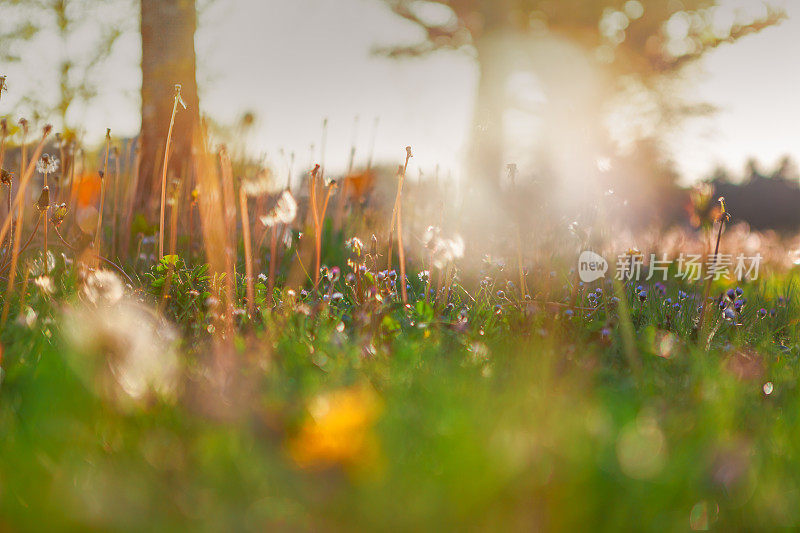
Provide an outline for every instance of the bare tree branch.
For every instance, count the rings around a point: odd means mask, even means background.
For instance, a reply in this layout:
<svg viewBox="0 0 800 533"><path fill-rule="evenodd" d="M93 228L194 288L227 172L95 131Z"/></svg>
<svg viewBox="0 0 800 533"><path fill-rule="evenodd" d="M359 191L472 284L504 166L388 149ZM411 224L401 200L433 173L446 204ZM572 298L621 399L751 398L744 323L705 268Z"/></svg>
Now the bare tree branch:
<svg viewBox="0 0 800 533"><path fill-rule="evenodd" d="M392 12L404 19L420 27L426 35L424 40L416 44L381 47L376 48L373 52L393 58L421 56L437 50L446 49L457 49L468 43L468 32L458 23L450 25L441 25L431 24L419 17L411 7L411 3L406 0L387 0L387 5Z"/></svg>
<svg viewBox="0 0 800 533"><path fill-rule="evenodd" d="M726 43L733 43L746 36L760 32L768 28L779 24L788 18L785 11L771 9L765 17L744 25L736 25L731 28L727 36L715 36L703 39L699 35L694 36L700 44L697 50L677 57L657 56L652 63L655 69L662 72L675 71L690 63L695 61L708 52Z"/></svg>

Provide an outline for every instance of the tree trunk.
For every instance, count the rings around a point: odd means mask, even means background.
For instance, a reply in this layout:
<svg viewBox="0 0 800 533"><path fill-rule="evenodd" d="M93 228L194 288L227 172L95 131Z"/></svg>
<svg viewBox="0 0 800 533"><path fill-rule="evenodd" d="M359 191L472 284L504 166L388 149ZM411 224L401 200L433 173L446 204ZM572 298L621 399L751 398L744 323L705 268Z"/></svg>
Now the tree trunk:
<svg viewBox="0 0 800 533"><path fill-rule="evenodd" d="M503 49L506 40L500 31L482 36L475 43L479 73L479 78L476 96L470 147L469 168L467 174L471 187L479 191L486 189L497 191L500 181L504 167L504 133L503 116L507 106L506 84L511 71L508 59L508 50Z"/></svg>
<svg viewBox="0 0 800 533"><path fill-rule="evenodd" d="M178 108L171 139L168 178L183 178L191 175L191 154L192 132L199 119L194 38L196 27L196 11L195 0L141 0L142 76L142 89L141 160L136 196L136 206L152 220L156 218L161 188L161 175L165 145L174 103L175 85L180 83L182 97L187 106L186 110Z"/></svg>

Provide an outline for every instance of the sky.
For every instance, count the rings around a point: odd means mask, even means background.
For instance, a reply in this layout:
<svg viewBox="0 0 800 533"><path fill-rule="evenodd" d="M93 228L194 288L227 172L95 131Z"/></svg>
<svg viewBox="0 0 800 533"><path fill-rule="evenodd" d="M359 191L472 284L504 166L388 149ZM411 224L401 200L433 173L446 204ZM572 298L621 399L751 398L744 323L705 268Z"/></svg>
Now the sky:
<svg viewBox="0 0 800 533"><path fill-rule="evenodd" d="M781 25L747 37L732 45L723 46L710 53L701 65L705 72L696 84L696 96L715 105L719 112L708 118L690 120L686 126L681 140L676 143L676 160L686 180L701 179L715 166L721 165L733 170L741 170L750 156L756 157L766 169L773 168L784 154L790 154L800 162L800 0L789 0L784 4L790 18Z"/></svg>
<svg viewBox="0 0 800 533"><path fill-rule="evenodd" d="M196 40L203 111L222 122L232 123L245 111L253 111L258 118L247 147L277 167L285 166L289 153L295 153L297 169L321 159L332 172L346 168L352 143L357 147L356 164L366 163L374 139L374 161L399 164L405 154L405 146L412 145L415 155L411 168L430 176L438 164L442 174L459 174L465 153L477 78L477 67L465 53L443 52L422 59L392 60L373 54L375 46L414 41L420 37L419 29L393 16L379 0L212 0L202 13ZM718 164L739 172L750 157L757 157L768 169L787 152L800 159L800 0L784 0L791 18L780 26L722 47L706 55L688 92L692 98L711 103L719 109L713 116L688 120L672 138L673 155L685 184L704 177ZM101 74L100 95L89 108L73 110L84 120L88 138L102 138L108 126L118 136L133 136L138 130L139 38L132 30L115 45L113 75ZM42 89L25 65L7 67L11 90ZM53 36L44 35L33 54L52 56L59 48ZM732 6L749 9L761 3L755 0L724 0ZM328 121L325 151L321 153L323 122ZM62 49L62 53L81 47L79 42ZM8 114L7 103L0 102L0 114Z"/></svg>

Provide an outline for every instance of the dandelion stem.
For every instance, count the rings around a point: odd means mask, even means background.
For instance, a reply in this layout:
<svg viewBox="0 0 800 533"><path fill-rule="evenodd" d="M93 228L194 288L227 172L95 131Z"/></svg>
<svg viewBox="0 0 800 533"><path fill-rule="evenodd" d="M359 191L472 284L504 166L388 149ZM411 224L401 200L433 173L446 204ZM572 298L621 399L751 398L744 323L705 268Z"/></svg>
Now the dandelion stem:
<svg viewBox="0 0 800 533"><path fill-rule="evenodd" d="M13 217L12 206L12 185L9 181L8 187L7 198L7 217ZM9 234L8 245L7 244L6 254L10 253L11 249L13 245L13 227L12 230Z"/></svg>
<svg viewBox="0 0 800 533"><path fill-rule="evenodd" d="M397 222L401 201L402 188L408 166L409 161L412 156L411 148L409 145L406 149L406 155L405 164L399 168L399 173L398 186L389 229L387 258L388 270L392 270L392 258L393 236L394 229Z"/></svg>
<svg viewBox="0 0 800 533"><path fill-rule="evenodd" d="M115 170L113 188L112 222L111 247L111 257L117 257L117 230L119 219L118 215L119 211L119 186L120 164L120 155L119 151L115 146Z"/></svg>
<svg viewBox="0 0 800 533"><path fill-rule="evenodd" d="M708 349L707 345L711 338L707 336L704 328L709 295L712 281L712 277L708 276L705 284L699 320L699 332L702 338L703 343ZM718 260L718 255L722 232L726 221L730 215L726 211L724 201L724 197L720 197L719 201L721 205L721 213L718 219L719 224L714 251L714 259L712 270L715 273Z"/></svg>
<svg viewBox="0 0 800 533"><path fill-rule="evenodd" d="M320 231L319 226L319 220L317 206L317 174L319 170L319 165L316 165L311 174L309 182L309 197L315 232L315 262L316 268L314 274L314 288L316 289L319 283L319 262L320 264L319 253L317 243L320 239L319 235Z"/></svg>
<svg viewBox="0 0 800 533"><path fill-rule="evenodd" d="M316 275L318 279L321 265L321 249L325 217L332 191L335 186L333 182L327 187L326 196L321 211L320 215L318 218L318 228L316 232Z"/></svg>
<svg viewBox="0 0 800 533"><path fill-rule="evenodd" d="M2 169L5 157L7 134L7 129L5 121L2 126L2 137L0 140L0 172L4 172ZM11 176L9 173L7 185L8 186L7 209L7 216L12 219L13 215L11 206L12 198L12 181ZM11 248L13 241L13 225L12 227L12 231L9 235L9 241L4 254L10 253ZM0 80L0 94L2 92L5 79L3 76Z"/></svg>
<svg viewBox="0 0 800 533"><path fill-rule="evenodd" d="M271 229L270 250L270 259L269 270L268 289L267 294L269 303L274 304L274 297L273 293L276 281L275 279L277 267L277 228L274 224Z"/></svg>
<svg viewBox="0 0 800 533"><path fill-rule="evenodd" d="M523 250L522 243L521 234L519 226L516 227L516 235L518 258L518 269L520 286L519 291L520 289L521 298L524 298L527 293L527 290L525 276L523 262Z"/></svg>
<svg viewBox="0 0 800 533"><path fill-rule="evenodd" d="M326 196L320 207L319 202L319 185L322 180L320 172L320 166L316 165L312 171L309 183L309 189L310 205L314 224L315 236L315 261L314 284L314 291L318 287L320 279L321 255L321 248L324 226L325 217L331 194L336 185L332 181L326 188Z"/></svg>
<svg viewBox="0 0 800 533"><path fill-rule="evenodd" d="M400 278L402 299L405 306L408 302L407 297L405 259L402 235L402 208L401 203L399 201L397 211L398 251L400 262ZM402 188L403 177L401 176L399 188ZM399 195L403 194L400 190Z"/></svg>
<svg viewBox="0 0 800 533"><path fill-rule="evenodd" d="M174 99L174 103L167 135L164 154L164 161L162 170L161 191L160 219L159 230L159 260L163 259L164 243L164 230L165 218L166 196L167 174L170 147L173 128L179 102L181 101L180 92L180 85L176 85L176 93Z"/></svg>
<svg viewBox="0 0 800 533"><path fill-rule="evenodd" d="M134 282L122 268L114 262L107 258L99 254L94 253L94 256L98 259L102 261L112 267L122 275L124 276L129 283L133 286ZM66 248L76 253L76 248L69 244L64 238L60 232L57 226L54 226L54 231L61 242Z"/></svg>
<svg viewBox="0 0 800 533"><path fill-rule="evenodd" d="M246 286L247 308L248 315L252 317L254 312L254 302L253 271L252 256L250 226L247 197L244 189L242 186L239 190L239 197L245 257L246 275Z"/></svg>
<svg viewBox="0 0 800 533"><path fill-rule="evenodd" d="M48 230L47 217L49 209L49 193L48 195L48 204L44 208L43 214L45 221L43 236L43 245L44 255L43 259L44 263L44 269L45 275L48 274L48 263L47 259L48 253ZM45 175L45 190L48 189L46 177L46 172Z"/></svg>
<svg viewBox="0 0 800 533"><path fill-rule="evenodd" d="M170 212L170 228L169 249L169 253L173 255L177 254L178 223L181 193L181 183L178 183L174 189L171 199Z"/></svg>
<svg viewBox="0 0 800 533"><path fill-rule="evenodd" d="M14 233L14 248L12 251L12 260L10 274L8 280L7 290L0 325L4 325L7 318L9 305L10 301L9 297L13 288L21 238L22 224L24 209L24 201L27 185L33 175L35 164L42 152L44 144L52 128L46 127L43 132L42 138L36 148L33 157L27 166L23 165L24 172L21 173L20 180L17 193L12 203L12 210L17 209L19 213ZM0 229L0 243L4 240L6 235L9 230L13 216L8 216ZM26 145L23 143L23 161L25 161ZM23 131L28 131L25 127Z"/></svg>
<svg viewBox="0 0 800 533"><path fill-rule="evenodd" d="M101 177L101 192L99 210L98 214L97 227L94 239L94 248L99 255L100 251L102 224L106 186L106 179L108 168L110 137L110 129L107 129L106 140L103 175Z"/></svg>
<svg viewBox="0 0 800 533"><path fill-rule="evenodd" d="M34 227L33 231L19 251L21 255L29 246L33 240L37 232L40 225L41 225L42 215L40 214ZM2 269L0 269L0 273L4 273L10 268L11 262L3 265Z"/></svg>
<svg viewBox="0 0 800 533"><path fill-rule="evenodd" d="M64 180L66 172L66 164L67 164L65 156L65 143L62 137L59 141L59 151L61 164L62 166L61 171L61 178L58 183L57 204L63 202L63 198Z"/></svg>
<svg viewBox="0 0 800 533"><path fill-rule="evenodd" d="M429 297L431 289L432 279L431 273L433 269L433 260L432 253L429 253L428 270L427 277L425 285L425 303L427 304L429 301Z"/></svg>
<svg viewBox="0 0 800 533"><path fill-rule="evenodd" d="M38 219L31 235L23 247L19 250L19 235L22 228L18 228L15 238L15 246L11 262L10 264L4 266L0 271L0 273L5 273L10 267L11 271L8 281L8 286L2 312L2 316L0 316L0 326L5 326L10 308L10 299L11 293L15 279L17 258L30 244L35 236L41 222L41 214ZM45 255L45 265L47 260Z"/></svg>

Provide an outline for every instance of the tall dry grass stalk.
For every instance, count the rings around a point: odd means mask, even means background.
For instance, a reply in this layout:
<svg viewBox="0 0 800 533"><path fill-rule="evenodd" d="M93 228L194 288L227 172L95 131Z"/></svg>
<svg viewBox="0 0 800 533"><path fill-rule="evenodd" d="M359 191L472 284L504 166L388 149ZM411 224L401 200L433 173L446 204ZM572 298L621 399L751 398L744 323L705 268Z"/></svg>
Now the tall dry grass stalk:
<svg viewBox="0 0 800 533"><path fill-rule="evenodd" d="M182 195L183 181L175 183L174 181L174 186L172 187L171 196L168 202L170 206L170 228L169 253L173 255L177 254L178 224L180 209L180 199Z"/></svg>
<svg viewBox="0 0 800 533"><path fill-rule="evenodd" d="M317 164L310 173L309 180L309 204L314 230L314 247L315 259L317 256L317 246L318 236L320 232L319 227L317 200L317 187L318 174L321 166ZM319 272L319 262L316 258L315 261L316 267L313 278L314 284L314 290L318 286L320 273Z"/></svg>
<svg viewBox="0 0 800 533"><path fill-rule="evenodd" d="M517 252L517 263L519 282L520 298L524 298L527 292L526 280L524 270L524 252L523 241L521 236L522 232L522 221L520 217L520 213L515 213L517 220L514 225L515 237ZM507 168L511 186L510 189L516 197L520 197L520 192L518 188L516 177L517 177L517 164L509 164Z"/></svg>
<svg viewBox="0 0 800 533"><path fill-rule="evenodd" d="M314 250L315 256L314 289L316 290L320 281L321 253L321 248L325 219L331 195L337 185L335 181L331 181L326 184L320 170L320 165L315 165L314 169L311 171L309 179L309 191L310 209L314 226ZM324 199L320 197L324 195Z"/></svg>
<svg viewBox="0 0 800 533"><path fill-rule="evenodd" d="M5 157L6 147L8 132L7 123L6 119L1 119L0 123L0 179L3 184L7 186L7 216L12 217L13 174L3 169L3 165ZM13 231L9 233L9 239L6 248L5 254L9 254L13 243ZM5 77L0 78L0 94L4 88L2 86L5 82Z"/></svg>
<svg viewBox="0 0 800 533"><path fill-rule="evenodd" d="M11 226L14 210L18 211L17 223L13 235L14 242L5 298L2 313L0 317L0 326L4 326L8 316L11 295L13 291L21 243L22 223L24 215L24 202L27 186L35 170L35 164L42 152L47 138L52 130L52 126L48 125L43 129L42 137L34 152L33 156L29 163L21 168L20 179L16 195L12 203L12 208L0 229L0 243L4 240ZM26 152L25 144L23 144L22 155L22 161L24 164ZM27 132L27 125L23 128L23 132Z"/></svg>
<svg viewBox="0 0 800 533"><path fill-rule="evenodd" d="M251 243L250 225L247 196L244 187L240 187L239 192L239 198L245 258L245 266L246 270L245 275L247 306L248 315L252 317L254 310L254 292L253 267Z"/></svg>
<svg viewBox="0 0 800 533"><path fill-rule="evenodd" d="M164 231L166 200L167 176L170 148L173 128L179 103L186 110L186 105L183 101L181 95L181 85L176 83L175 88L174 102L164 151L164 160L162 169L161 190L160 220L159 229L159 261L164 257Z"/></svg>
<svg viewBox="0 0 800 533"><path fill-rule="evenodd" d="M277 255L277 226L273 225L270 229L270 260L269 267L268 290L268 301L270 305L274 304L274 296L275 278L277 271L278 258Z"/></svg>
<svg viewBox="0 0 800 533"><path fill-rule="evenodd" d="M133 222L134 206L136 199L136 192L139 180L139 172L141 164L142 153L140 144L137 144L135 151L134 162L129 182L128 190L126 194L123 227L127 229L121 234L121 251L126 258L129 254L131 233L130 229Z"/></svg>
<svg viewBox="0 0 800 533"><path fill-rule="evenodd" d="M339 194L334 219L334 228L337 232L341 230L343 226L347 197L348 187L348 179L352 174L354 169L355 163L357 135L359 126L359 115L354 118L348 166L345 181L344 179L339 190Z"/></svg>
<svg viewBox="0 0 800 533"><path fill-rule="evenodd" d="M221 174L222 197L224 212L224 228L227 239L225 250L225 272L229 273L225 289L229 291L228 302L228 312L232 315L235 304L236 284L236 245L237 241L236 228L236 205L232 163L230 156L226 148L222 147L219 154Z"/></svg>
<svg viewBox="0 0 800 533"><path fill-rule="evenodd" d="M117 232L119 217L119 191L120 169L120 153L119 149L116 145L113 149L115 160L115 167L113 188L112 209L111 247L111 257L116 258L117 254L117 241L118 239Z"/></svg>
<svg viewBox="0 0 800 533"><path fill-rule="evenodd" d="M214 325L214 341L217 348L230 347L233 319L232 314L233 304L233 271L230 261L230 234L225 213L226 209L223 196L223 187L215 158L209 151L205 123L195 132L194 143L194 163L198 192L197 198L200 222L206 258L211 268L214 284L213 291L222 298L221 304L227 310L223 313L217 313ZM222 295L218 284L220 275L224 275L224 295Z"/></svg>
<svg viewBox="0 0 800 533"><path fill-rule="evenodd" d="M50 200L50 195L49 186L45 185L42 190L36 205L40 213L40 219L44 218L43 243L43 266L45 275L49 273L48 256L48 216Z"/></svg>
<svg viewBox="0 0 800 533"><path fill-rule="evenodd" d="M12 204L12 208L16 209L22 204L27 186L35 170L36 162L41 155L46 140L52 130L52 126L48 125L44 128L42 137L34 152L33 156L27 166L21 178L19 188ZM12 217L8 216L5 220L3 224L0 228L0 243L5 238L10 227Z"/></svg>
<svg viewBox="0 0 800 533"><path fill-rule="evenodd" d="M111 138L110 129L107 129L106 136L105 152L104 161L103 172L101 176L101 192L96 231L95 233L93 246L97 254L101 254L100 247L102 243L101 235L106 189L106 184L108 173L108 165L110 145Z"/></svg>
<svg viewBox="0 0 800 533"><path fill-rule="evenodd" d="M193 188L191 192L191 198L189 207L188 230L188 245L187 256L190 260L194 253L195 229L195 213L198 207L198 197L199 193L197 188Z"/></svg>
<svg viewBox="0 0 800 533"><path fill-rule="evenodd" d="M60 133L55 133L56 141L58 146L61 165L62 170L61 177L58 183L58 189L56 193L56 203L60 203L62 200L64 187L63 186L67 168L66 169L65 150L65 141Z"/></svg>
<svg viewBox="0 0 800 533"><path fill-rule="evenodd" d="M698 331L701 337L700 340L705 349L708 351L712 335L707 330L705 322L707 312L708 302L712 282L712 278L708 276L704 288L698 327ZM724 197L719 197L718 201L720 204L720 213L717 219L718 224L719 224L713 256L714 260L712 268L716 270L721 237L725 224L730 218L730 213L727 212Z"/></svg>
<svg viewBox="0 0 800 533"><path fill-rule="evenodd" d="M40 213L36 220L36 222L30 236L28 238L25 242L20 249L20 254L26 250L30 245L35 237L41 224L43 217L43 213ZM8 262L0 268L0 274L4 274L11 266Z"/></svg>
<svg viewBox="0 0 800 533"><path fill-rule="evenodd" d="M413 157L411 148L409 145L406 149L406 157L404 165L399 168L398 177L398 186L390 224L388 240L388 270L392 270L392 257L393 235L395 226L397 227L398 237L398 253L400 261L401 294L402 294L403 303L407 305L405 257L402 236L402 190L408 167L409 161Z"/></svg>
<svg viewBox="0 0 800 533"><path fill-rule="evenodd" d="M72 207L73 216L72 221L74 224L74 217L76 213L75 209L77 198L77 189L75 186L75 177L77 161L77 142L70 142L70 157L69 180L69 190L67 204Z"/></svg>

